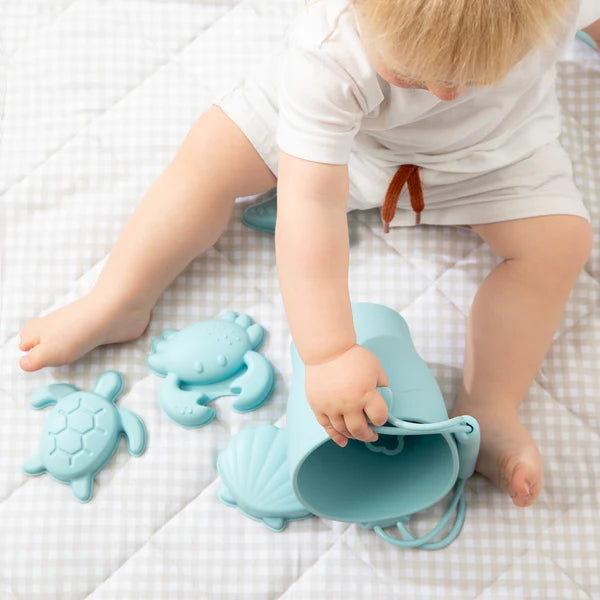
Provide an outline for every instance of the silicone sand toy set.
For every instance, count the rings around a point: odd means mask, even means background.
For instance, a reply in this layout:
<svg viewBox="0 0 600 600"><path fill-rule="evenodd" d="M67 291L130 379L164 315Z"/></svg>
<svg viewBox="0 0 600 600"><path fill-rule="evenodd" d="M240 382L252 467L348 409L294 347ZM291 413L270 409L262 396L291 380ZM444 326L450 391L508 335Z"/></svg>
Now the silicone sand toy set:
<svg viewBox="0 0 600 600"><path fill-rule="evenodd" d="M426 364L415 351L406 322L398 313L379 304L361 303L352 305L357 341L376 355L389 377L389 387L379 389L389 408L388 422L374 429L379 435L377 442L365 443L351 439L345 448L338 447L317 422L304 394L304 365L292 343L293 375L287 410L287 430L270 425L247 427L231 438L217 460L217 470L224 484L218 498L275 531L283 531L287 522L312 516L359 523L396 546L438 549L447 546L459 533L465 518L464 483L473 474L479 449L479 426L470 415L449 419L441 393ZM248 316L229 311L219 319L197 322L181 330L166 330L153 344L147 363L151 370L164 378L157 398L164 413L175 423L192 429L212 422L217 412L206 404L222 396L236 396L232 406L240 413L257 409L270 397L275 382L272 364L257 350L264 340L264 328ZM39 450L24 462L23 471L31 476L47 472L57 481L70 484L75 497L82 502L91 500L93 479L115 453L121 435L127 437L129 452L136 457L145 449L146 431L138 415L113 403L123 387L122 375L112 370L100 375L93 392L86 392L66 383L52 384L34 393L31 403L35 409L56 403L42 430ZM452 491L452 496L438 525L426 535L414 539L405 526L412 515L436 504ZM445 536L437 540L454 516L454 522ZM394 524L400 536L383 531Z"/></svg>
<svg viewBox="0 0 600 600"><path fill-rule="evenodd" d="M405 320L396 312L379 304L353 304L357 342L375 353L389 378L389 388L378 388L388 406L388 421L384 426L372 428L380 435L374 444L350 439L346 448L338 448L317 422L304 395L304 366L292 343L293 378L287 409L287 430L271 425L248 427L232 437L216 463L223 485L218 498L275 531L282 531L288 522L313 516L358 523L397 547L444 548L459 535L465 516L464 485L474 471L480 444L478 421L467 415L449 419L440 390L426 365L414 349ZM236 396L232 407L241 413L259 408L272 394L275 379L272 364L257 351L264 338L264 328L246 315L228 312L219 319L197 322L182 330L164 330L160 339L154 341L146 363L153 372L164 378L157 400L166 416L181 427L198 428L212 422L217 412L207 404L222 396ZM87 503L92 497L94 478L117 450L121 435L127 438L128 451L134 456L143 454L146 443L146 428L138 415L114 403L123 387L123 377L116 371L101 373L92 392L83 391L68 383L53 383L32 394L31 405L37 410L54 404L41 433L39 449L23 462L22 469L28 475L48 474L55 480L70 485L75 499ZM242 221L253 230L274 232L277 213L276 191L265 200L245 210ZM436 504L451 492L452 496L438 525L427 534L415 539L405 526L411 516ZM589 35L579 30L576 36L597 51L596 45ZM395 524L400 538L383 530ZM436 541L454 516L454 522L444 537Z"/></svg>

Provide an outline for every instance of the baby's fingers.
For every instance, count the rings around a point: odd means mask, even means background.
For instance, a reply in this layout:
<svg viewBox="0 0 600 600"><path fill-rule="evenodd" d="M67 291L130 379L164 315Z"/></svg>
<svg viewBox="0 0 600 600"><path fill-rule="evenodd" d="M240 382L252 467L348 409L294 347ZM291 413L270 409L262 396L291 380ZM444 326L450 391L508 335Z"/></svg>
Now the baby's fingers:
<svg viewBox="0 0 600 600"><path fill-rule="evenodd" d="M328 416L323 413L315 415L320 425L324 428L326 432L333 441L341 447L345 447L348 441L348 437L344 435L334 428Z"/></svg>
<svg viewBox="0 0 600 600"><path fill-rule="evenodd" d="M347 438L353 437L348 429L347 424L342 414L337 414L333 415L331 414L327 416L329 417L330 423L337 432L343 436Z"/></svg>
<svg viewBox="0 0 600 600"><path fill-rule="evenodd" d="M364 412L360 411L361 412L350 413L345 415L346 426L352 437L365 442L371 442L376 441L378 436L371 428L367 422Z"/></svg>
<svg viewBox="0 0 600 600"><path fill-rule="evenodd" d="M364 411L371 422L375 426L381 426L386 423L388 416L388 408L382 396L376 390L372 390L368 395L367 400L364 407Z"/></svg>

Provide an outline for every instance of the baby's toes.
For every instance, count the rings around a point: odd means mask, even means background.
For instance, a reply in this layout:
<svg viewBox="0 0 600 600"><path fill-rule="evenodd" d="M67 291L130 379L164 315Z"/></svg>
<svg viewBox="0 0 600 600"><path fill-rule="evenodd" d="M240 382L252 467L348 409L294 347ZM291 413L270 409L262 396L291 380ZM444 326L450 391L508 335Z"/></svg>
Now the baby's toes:
<svg viewBox="0 0 600 600"><path fill-rule="evenodd" d="M20 334L20 338L19 349L26 352L38 344L40 340L39 329L39 319L32 319L24 326Z"/></svg>
<svg viewBox="0 0 600 600"><path fill-rule="evenodd" d="M46 344L36 344L31 351L20 359L19 364L22 370L29 372L35 371L49 365L53 364L53 352Z"/></svg>
<svg viewBox="0 0 600 600"><path fill-rule="evenodd" d="M513 490L511 497L515 505L521 507L526 507L532 505L535 501L541 490L542 484L542 475L538 471L536 466L525 463L519 463L514 469L512 476L511 482Z"/></svg>

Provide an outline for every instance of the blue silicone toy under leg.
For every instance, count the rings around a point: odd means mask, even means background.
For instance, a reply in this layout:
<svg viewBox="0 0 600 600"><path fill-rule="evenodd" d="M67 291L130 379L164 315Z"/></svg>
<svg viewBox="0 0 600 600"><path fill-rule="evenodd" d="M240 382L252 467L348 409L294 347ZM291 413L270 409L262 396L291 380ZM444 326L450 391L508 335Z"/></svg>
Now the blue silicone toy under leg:
<svg viewBox="0 0 600 600"><path fill-rule="evenodd" d="M277 197L276 192L274 189L273 192L268 198L249 207L243 212L242 221L246 226L252 229L265 232L274 233L277 213Z"/></svg>
<svg viewBox="0 0 600 600"><path fill-rule="evenodd" d="M576 36L589 46L596 50L598 50L598 49L593 39L585 32L580 30L576 32Z"/></svg>
<svg viewBox="0 0 600 600"><path fill-rule="evenodd" d="M277 212L277 194L275 189L273 193L264 200L250 206L242 213L242 222L251 229L263 232L274 233L275 231ZM354 239L350 232L349 237L350 246L354 246Z"/></svg>

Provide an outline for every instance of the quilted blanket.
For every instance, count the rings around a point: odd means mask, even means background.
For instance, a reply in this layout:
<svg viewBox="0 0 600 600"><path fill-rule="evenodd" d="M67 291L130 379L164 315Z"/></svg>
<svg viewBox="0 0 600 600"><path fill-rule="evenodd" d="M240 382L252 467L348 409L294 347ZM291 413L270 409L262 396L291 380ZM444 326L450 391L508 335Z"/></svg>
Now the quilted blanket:
<svg viewBox="0 0 600 600"><path fill-rule="evenodd" d="M0 600L241 599L478 598L600 599L600 414L598 410L600 322L600 58L590 47L575 39L559 64L558 88L564 116L562 142L572 158L577 183L592 215L596 239L590 260L576 283L550 350L522 405L521 416L545 458L545 486L535 506L521 510L479 474L467 481L467 518L458 539L442 551L399 550L357 525L314 518L290 523L283 533L275 533L219 501L215 459L232 435L251 424L283 424L290 377L289 335L276 278L273 238L244 228L240 214L255 198L238 198L232 220L218 244L186 269L161 297L147 332L135 342L101 347L73 364L26 374L19 369L18 332L26 322L86 293L93 285L116 238L141 196L171 159L193 121L255 62L275 49L302 0L3 0L0 24L0 374ZM436 377L449 407L459 387L467 311L478 285L498 260L472 231L441 227L398 229L383 237L377 210L350 214L354 244L351 252L350 281L352 300L377 302L395 308L408 321L417 349ZM268 330L262 350L276 368L275 394L255 413L233 412L229 397L216 400L217 419L199 430L182 429L164 417L156 399L161 380L145 367L151 341L165 328L176 328L231 310L248 313ZM29 407L32 391L54 382L68 382L87 390L107 368L122 372L126 383L118 404L140 414L148 429L147 451L140 457L129 456L123 443L96 481L93 500L78 504L67 487L46 476L25 477L20 466L36 447L46 415ZM442 508L434 507L420 514L412 525L415 533L425 533L438 519Z"/></svg>

